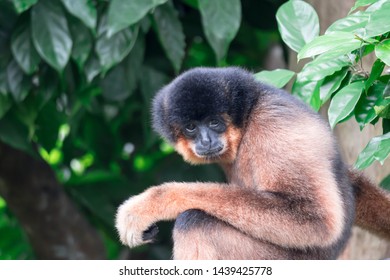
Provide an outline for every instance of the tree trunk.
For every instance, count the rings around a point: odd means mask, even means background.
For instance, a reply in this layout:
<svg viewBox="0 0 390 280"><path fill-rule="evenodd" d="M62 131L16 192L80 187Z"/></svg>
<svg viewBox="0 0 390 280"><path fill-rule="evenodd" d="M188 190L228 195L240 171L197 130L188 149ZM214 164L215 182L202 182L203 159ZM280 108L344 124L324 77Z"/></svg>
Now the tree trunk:
<svg viewBox="0 0 390 280"><path fill-rule="evenodd" d="M58 182L50 166L43 161L34 158L1 142L0 143L0 194L6 201L8 206L23 226L38 259L105 259L105 250L101 238L96 231L87 221L77 208L67 196L62 187Z"/></svg>
<svg viewBox="0 0 390 280"><path fill-rule="evenodd" d="M345 161L351 165L356 161L358 155L367 144L372 137L382 134L382 127L381 123L377 123L375 127L369 125L361 132L355 120L352 119L344 123L337 125L335 131ZM347 259L381 259L390 256L390 242L381 239L359 228L355 227L348 247L343 257ZM355 0L343 0L345 1L333 0L324 1L318 0L309 0L319 15L321 30L322 35L327 27L332 23L338 19L346 16L355 2ZM388 160L385 165L381 167L377 162L373 166L365 170L365 174L369 176L372 180L378 184L386 175L390 173L390 164ZM370 69L373 62L373 57L363 60L363 66L365 70Z"/></svg>

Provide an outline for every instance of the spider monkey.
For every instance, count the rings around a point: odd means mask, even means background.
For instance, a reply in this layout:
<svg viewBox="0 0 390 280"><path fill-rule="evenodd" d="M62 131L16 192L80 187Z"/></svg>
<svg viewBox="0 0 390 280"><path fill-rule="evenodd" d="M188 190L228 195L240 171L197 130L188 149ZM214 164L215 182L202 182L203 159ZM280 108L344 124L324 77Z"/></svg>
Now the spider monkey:
<svg viewBox="0 0 390 280"><path fill-rule="evenodd" d="M173 259L336 259L345 247L355 220L357 224L384 236L390 237L390 195L374 186L361 174L348 169L341 159L335 140L326 122L299 100L284 91L256 81L251 73L236 67L222 68L197 68L185 72L159 91L154 98L152 111L154 129L173 145L185 160L193 164L219 163L226 175L228 183L183 183L173 182L150 188L141 194L130 198L119 207L116 222L121 241L131 247L152 241L158 230L155 221L176 219L173 234ZM365 200L371 203L370 207L366 207Z"/></svg>

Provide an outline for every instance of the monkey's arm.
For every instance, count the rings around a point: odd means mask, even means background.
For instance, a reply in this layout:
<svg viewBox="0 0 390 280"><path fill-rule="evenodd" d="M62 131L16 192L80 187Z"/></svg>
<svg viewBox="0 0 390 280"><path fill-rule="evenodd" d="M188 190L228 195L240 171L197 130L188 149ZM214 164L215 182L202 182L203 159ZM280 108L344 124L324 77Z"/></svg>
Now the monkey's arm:
<svg viewBox="0 0 390 280"><path fill-rule="evenodd" d="M152 187L143 193L128 200L119 208L116 223L122 242L132 247L148 242L142 239L143 232L156 222L162 220L173 220L181 213L189 209L198 209L226 222L250 236L276 244L290 247L301 248L309 246L329 246L340 234L333 228L334 217L318 205L318 201L311 201L312 194L305 197L295 197L256 190L241 188L233 185L209 183L167 183L158 187Z"/></svg>

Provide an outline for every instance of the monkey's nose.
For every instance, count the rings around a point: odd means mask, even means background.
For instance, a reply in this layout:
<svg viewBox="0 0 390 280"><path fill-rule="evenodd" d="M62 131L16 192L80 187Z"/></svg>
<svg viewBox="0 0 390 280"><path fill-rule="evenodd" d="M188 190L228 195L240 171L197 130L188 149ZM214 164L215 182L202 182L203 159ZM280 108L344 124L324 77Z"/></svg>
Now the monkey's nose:
<svg viewBox="0 0 390 280"><path fill-rule="evenodd" d="M211 145L211 141L209 137L202 137L202 140L201 138L200 142L203 147L208 149L208 147L209 149Z"/></svg>
<svg viewBox="0 0 390 280"><path fill-rule="evenodd" d="M209 149L211 145L211 139L208 133L206 132L208 131L200 130L200 137L199 141L201 146L206 149Z"/></svg>

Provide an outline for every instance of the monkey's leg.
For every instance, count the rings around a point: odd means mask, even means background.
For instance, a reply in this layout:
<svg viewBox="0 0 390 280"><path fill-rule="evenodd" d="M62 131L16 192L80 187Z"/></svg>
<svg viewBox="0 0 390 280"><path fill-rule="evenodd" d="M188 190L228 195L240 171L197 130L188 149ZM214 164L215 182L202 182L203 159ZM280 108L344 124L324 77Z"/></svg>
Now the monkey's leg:
<svg viewBox="0 0 390 280"><path fill-rule="evenodd" d="M179 260L210 260L259 259L287 259L297 257L293 255L286 249L254 239L234 228L228 224L199 210L187 210L179 215L175 223L173 234L174 245L173 252L173 258Z"/></svg>
<svg viewBox="0 0 390 280"><path fill-rule="evenodd" d="M179 260L206 260L219 259L219 254L213 240L214 229L218 227L216 219L199 210L188 210L178 216L175 222L173 233L173 240L174 244L173 249L173 258Z"/></svg>

